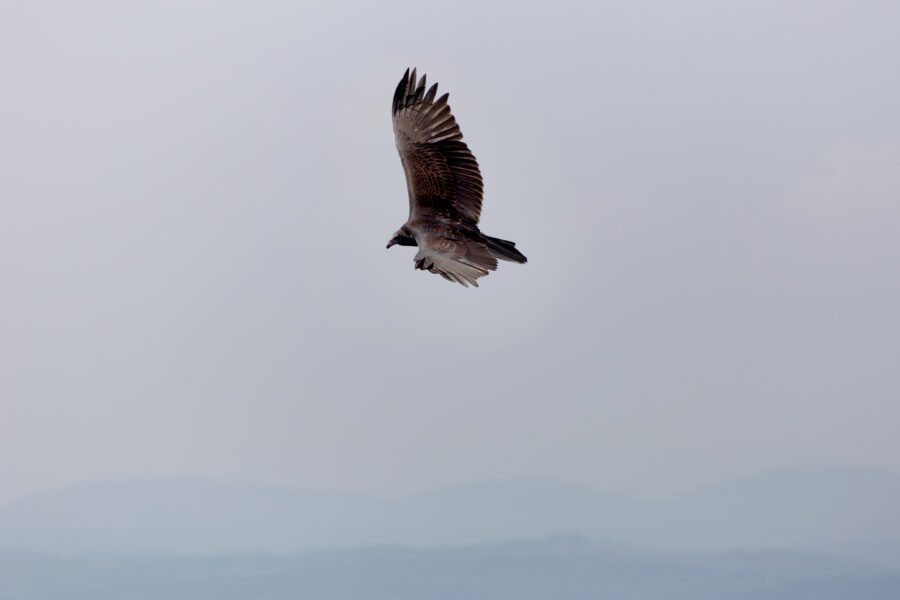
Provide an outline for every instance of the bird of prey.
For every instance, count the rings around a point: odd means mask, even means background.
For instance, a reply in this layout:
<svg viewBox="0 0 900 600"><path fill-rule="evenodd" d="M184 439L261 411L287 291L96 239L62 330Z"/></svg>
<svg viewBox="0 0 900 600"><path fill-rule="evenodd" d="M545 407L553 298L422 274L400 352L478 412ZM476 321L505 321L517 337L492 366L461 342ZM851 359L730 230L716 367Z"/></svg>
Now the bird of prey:
<svg viewBox="0 0 900 600"><path fill-rule="evenodd" d="M448 93L436 98L437 83L426 90L426 75L417 81L415 69L407 69L394 94L392 106L393 127L397 146L406 178L409 200L409 218L386 245L419 246L414 259L415 268L429 271L464 286L478 286L477 280L497 268L498 259L525 264L527 258L516 249L514 242L483 235L478 226L482 203L483 183L478 163L465 142L460 129L447 103Z"/></svg>

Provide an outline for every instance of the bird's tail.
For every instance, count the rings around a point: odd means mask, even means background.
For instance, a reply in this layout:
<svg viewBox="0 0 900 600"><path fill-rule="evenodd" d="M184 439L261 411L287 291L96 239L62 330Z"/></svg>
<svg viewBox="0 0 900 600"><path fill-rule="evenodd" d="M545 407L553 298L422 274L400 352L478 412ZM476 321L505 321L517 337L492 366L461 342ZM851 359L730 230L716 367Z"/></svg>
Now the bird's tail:
<svg viewBox="0 0 900 600"><path fill-rule="evenodd" d="M483 235L485 242L492 255L497 258L503 260L520 263L527 263L527 258L515 248L514 242Z"/></svg>

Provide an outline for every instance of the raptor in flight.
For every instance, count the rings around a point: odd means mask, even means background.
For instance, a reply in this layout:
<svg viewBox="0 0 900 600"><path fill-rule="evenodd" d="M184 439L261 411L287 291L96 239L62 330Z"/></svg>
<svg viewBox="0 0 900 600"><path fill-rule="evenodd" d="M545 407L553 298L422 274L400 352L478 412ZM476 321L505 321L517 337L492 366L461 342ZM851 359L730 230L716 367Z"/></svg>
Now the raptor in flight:
<svg viewBox="0 0 900 600"><path fill-rule="evenodd" d="M497 268L498 259L525 264L527 258L514 247L516 243L484 235L478 228L482 202L483 184L478 163L463 139L462 133L447 103L448 93L436 98L437 83L426 90L426 75L417 82L416 71L407 69L394 94L392 106L393 127L397 146L405 173L409 198L409 218L386 245L419 246L414 259L416 269L426 270L463 285L478 286L477 280Z"/></svg>

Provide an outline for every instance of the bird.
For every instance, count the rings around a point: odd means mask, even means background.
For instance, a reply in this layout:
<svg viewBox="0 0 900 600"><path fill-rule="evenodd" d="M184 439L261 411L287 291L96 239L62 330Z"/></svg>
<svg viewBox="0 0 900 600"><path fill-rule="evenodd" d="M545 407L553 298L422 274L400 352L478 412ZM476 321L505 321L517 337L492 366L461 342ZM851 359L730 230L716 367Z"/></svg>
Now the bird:
<svg viewBox="0 0 900 600"><path fill-rule="evenodd" d="M417 81L416 70L407 68L394 93L391 111L396 144L405 174L409 203L409 218L393 235L386 246L418 246L414 260L415 269L432 272L466 287L478 287L478 279L497 269L499 260L525 264L528 260L517 248L514 242L484 235L478 227L482 207L483 181L478 162L466 143L448 103L449 93L437 97L437 83L426 89L426 74Z"/></svg>

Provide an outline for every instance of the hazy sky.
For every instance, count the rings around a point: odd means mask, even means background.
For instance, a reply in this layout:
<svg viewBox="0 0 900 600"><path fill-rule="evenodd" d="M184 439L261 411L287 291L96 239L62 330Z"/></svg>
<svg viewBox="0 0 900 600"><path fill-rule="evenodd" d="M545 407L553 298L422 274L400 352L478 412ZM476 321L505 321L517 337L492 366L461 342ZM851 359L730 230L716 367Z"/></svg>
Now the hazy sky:
<svg viewBox="0 0 900 600"><path fill-rule="evenodd" d="M176 476L265 481L395 494L463 481L524 476L549 476L621 491L666 493L747 471L807 463L900 467L900 3L871 1L434 3L166 2L51 2L2 0L0 14L0 500L81 480ZM440 82L485 175L484 231L517 242L530 263L502 266L474 291L413 270L411 248L383 248L407 213L406 188L388 117L393 89L408 65Z"/></svg>

